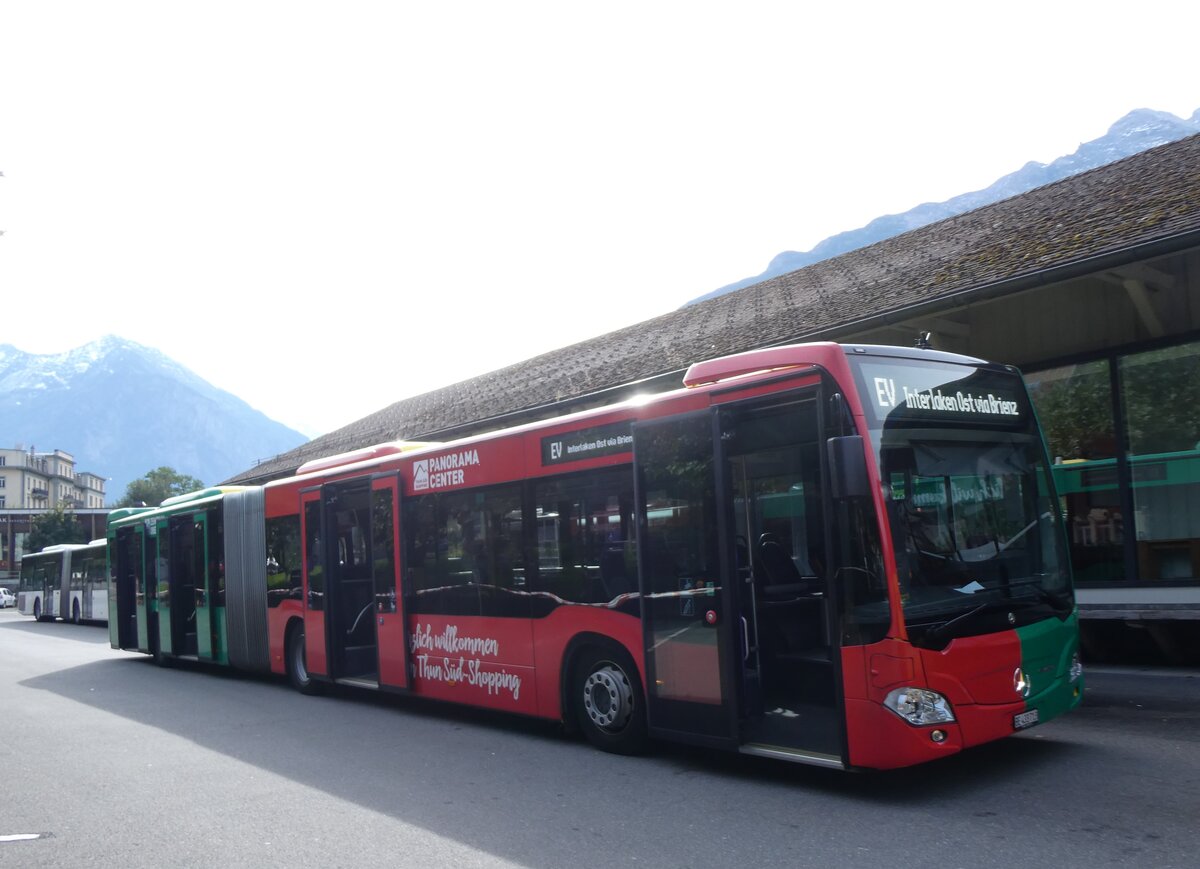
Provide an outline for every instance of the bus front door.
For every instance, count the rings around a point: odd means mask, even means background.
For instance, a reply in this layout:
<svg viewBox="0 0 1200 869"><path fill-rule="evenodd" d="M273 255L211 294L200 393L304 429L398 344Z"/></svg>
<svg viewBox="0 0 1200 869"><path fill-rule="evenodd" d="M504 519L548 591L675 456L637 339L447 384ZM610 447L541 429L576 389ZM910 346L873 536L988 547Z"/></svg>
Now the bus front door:
<svg viewBox="0 0 1200 869"><path fill-rule="evenodd" d="M719 529L723 519L717 496L713 413L706 411L686 416L634 424L635 496L639 514L639 586L642 602L648 730L655 736L731 749L737 745L737 670L742 635L731 585L722 564L725 547Z"/></svg>
<svg viewBox="0 0 1200 869"><path fill-rule="evenodd" d="M718 410L718 482L725 519L722 532L731 556L726 569L732 574L741 644L737 669L741 751L788 758L839 768L845 763L837 649L829 609L827 553L830 530L827 522L820 391L814 387L759 399L730 402Z"/></svg>
<svg viewBox="0 0 1200 869"><path fill-rule="evenodd" d="M639 520L639 578L642 601L648 723L654 735L832 767L843 767L845 754L836 648L830 637L825 550L828 544L819 390L811 387L765 398L729 402L714 410L634 425L634 442Z"/></svg>

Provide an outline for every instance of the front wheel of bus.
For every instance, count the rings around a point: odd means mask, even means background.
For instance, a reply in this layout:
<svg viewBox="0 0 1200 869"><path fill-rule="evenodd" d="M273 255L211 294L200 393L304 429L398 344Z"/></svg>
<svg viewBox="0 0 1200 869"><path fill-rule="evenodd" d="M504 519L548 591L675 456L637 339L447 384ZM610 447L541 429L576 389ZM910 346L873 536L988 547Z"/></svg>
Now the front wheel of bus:
<svg viewBox="0 0 1200 869"><path fill-rule="evenodd" d="M604 751L622 754L637 754L644 750L647 740L647 733L643 694L635 666L625 653L605 649L588 649L576 665L572 691L576 718L588 741Z"/></svg>
<svg viewBox="0 0 1200 869"><path fill-rule="evenodd" d="M295 626L288 632L287 651L287 671L289 679L294 688L303 694L312 695L320 693L322 685L312 678L307 669L305 646L305 632L303 626Z"/></svg>

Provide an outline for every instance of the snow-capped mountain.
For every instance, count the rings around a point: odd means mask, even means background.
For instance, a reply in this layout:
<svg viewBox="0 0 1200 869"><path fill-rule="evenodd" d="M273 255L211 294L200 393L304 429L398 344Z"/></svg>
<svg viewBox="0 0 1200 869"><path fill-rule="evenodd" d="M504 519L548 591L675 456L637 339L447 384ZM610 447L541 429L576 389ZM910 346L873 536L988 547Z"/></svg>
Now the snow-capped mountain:
<svg viewBox="0 0 1200 869"><path fill-rule="evenodd" d="M1018 170L1002 177L985 189L962 194L940 203L923 203L901 214L878 217L865 226L829 237L806 252L786 251L774 256L764 272L712 291L688 303L692 304L731 292L950 217L955 216L1135 154L1200 132L1200 108L1189 119L1182 119L1171 113L1137 108L1113 124L1104 136L1081 144L1073 154L1057 158L1049 164L1031 161Z"/></svg>
<svg viewBox="0 0 1200 869"><path fill-rule="evenodd" d="M113 336L109 336L61 354L37 355L24 352L11 345L0 345L0 445L45 451L60 449L74 455L77 469L110 478L105 491L108 502L119 500L129 482L164 464L213 485L252 465L256 460L278 454L308 440L302 434L272 420L233 395L215 387L159 351Z"/></svg>

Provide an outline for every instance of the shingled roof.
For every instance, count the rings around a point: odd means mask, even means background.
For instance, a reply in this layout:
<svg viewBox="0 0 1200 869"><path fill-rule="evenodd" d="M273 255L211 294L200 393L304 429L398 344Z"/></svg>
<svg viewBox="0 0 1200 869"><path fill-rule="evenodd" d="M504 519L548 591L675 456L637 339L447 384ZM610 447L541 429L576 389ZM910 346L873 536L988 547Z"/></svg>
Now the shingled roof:
<svg viewBox="0 0 1200 869"><path fill-rule="evenodd" d="M226 482L259 483L291 473L305 461L391 440L440 440L574 410L639 389L674 388L689 363L764 346L844 336L909 316L921 307L1012 292L1195 245L1200 239L1200 134L1175 142L713 299L424 394L401 400L360 420L261 463Z"/></svg>

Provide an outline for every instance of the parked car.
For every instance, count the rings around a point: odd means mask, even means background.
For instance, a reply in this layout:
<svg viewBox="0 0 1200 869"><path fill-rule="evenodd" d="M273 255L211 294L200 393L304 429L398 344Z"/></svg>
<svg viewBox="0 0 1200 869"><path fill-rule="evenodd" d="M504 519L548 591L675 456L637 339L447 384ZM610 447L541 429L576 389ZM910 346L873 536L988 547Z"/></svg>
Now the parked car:
<svg viewBox="0 0 1200 869"><path fill-rule="evenodd" d="M4 588L0 588L0 608L5 608L16 605L16 596L9 590Z"/></svg>

